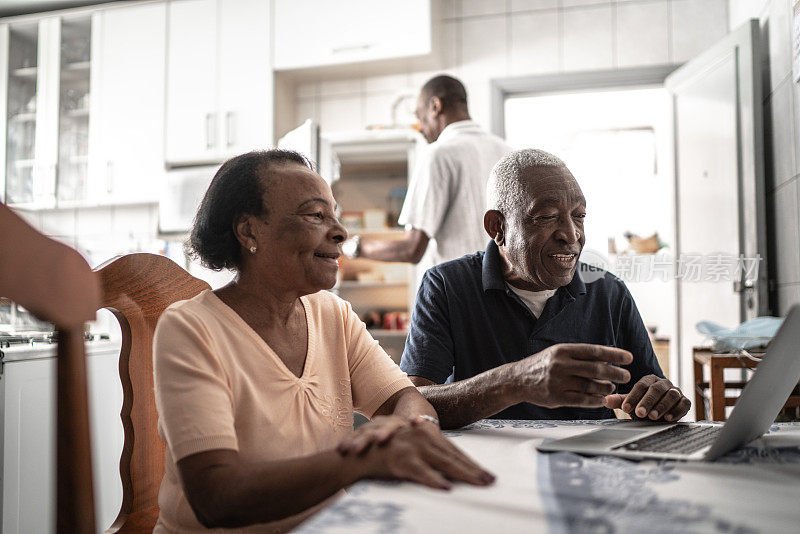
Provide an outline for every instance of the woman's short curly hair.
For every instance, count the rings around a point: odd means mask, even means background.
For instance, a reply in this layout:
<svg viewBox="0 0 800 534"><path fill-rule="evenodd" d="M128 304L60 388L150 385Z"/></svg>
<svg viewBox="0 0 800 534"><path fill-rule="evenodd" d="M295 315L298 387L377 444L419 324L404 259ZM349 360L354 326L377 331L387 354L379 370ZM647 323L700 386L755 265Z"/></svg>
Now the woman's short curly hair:
<svg viewBox="0 0 800 534"><path fill-rule="evenodd" d="M235 270L241 267L241 246L234 233L234 226L243 215L265 216L268 212L263 200L269 188L271 170L277 165L293 162L313 169L311 162L300 153L288 150L273 149L249 152L229 159L219 169L212 180L199 206L187 247L190 255L198 259L205 267L215 270L230 269Z"/></svg>

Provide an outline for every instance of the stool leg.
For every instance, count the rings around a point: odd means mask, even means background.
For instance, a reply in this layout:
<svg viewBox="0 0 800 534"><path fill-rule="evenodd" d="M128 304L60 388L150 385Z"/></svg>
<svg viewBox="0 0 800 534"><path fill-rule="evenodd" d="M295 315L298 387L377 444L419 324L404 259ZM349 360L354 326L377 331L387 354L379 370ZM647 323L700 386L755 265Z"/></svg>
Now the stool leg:
<svg viewBox="0 0 800 534"><path fill-rule="evenodd" d="M703 366L700 362L694 361L694 378L695 390L694 394L695 414L696 421L705 420L706 418L703 392L700 384L703 382Z"/></svg>
<svg viewBox="0 0 800 534"><path fill-rule="evenodd" d="M724 371L724 367L712 358L711 363L710 389L712 420L717 421L725 421L725 386L723 377Z"/></svg>

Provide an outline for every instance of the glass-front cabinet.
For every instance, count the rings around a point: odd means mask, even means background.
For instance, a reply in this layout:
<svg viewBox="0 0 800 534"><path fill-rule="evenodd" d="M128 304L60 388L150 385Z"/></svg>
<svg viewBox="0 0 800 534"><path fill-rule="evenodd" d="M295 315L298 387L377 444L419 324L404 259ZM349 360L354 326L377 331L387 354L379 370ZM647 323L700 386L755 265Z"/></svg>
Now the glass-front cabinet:
<svg viewBox="0 0 800 534"><path fill-rule="evenodd" d="M58 159L56 183L56 196L59 203L73 201L84 201L87 197L87 181L89 122L91 18L87 17L63 20L61 28L60 50Z"/></svg>
<svg viewBox="0 0 800 534"><path fill-rule="evenodd" d="M0 61L4 65L3 101L5 124L5 178L3 198L7 204L40 207L76 204L86 200L89 123L91 18L87 15L76 17L50 17L37 20L0 25L0 39L8 45L0 48L8 53Z"/></svg>
<svg viewBox="0 0 800 534"><path fill-rule="evenodd" d="M14 25L6 29L6 37L8 41L7 76L7 99L6 103L7 117L5 157L6 162L5 201L11 204L26 204L34 202L34 183L35 147L37 115L38 33L38 23Z"/></svg>

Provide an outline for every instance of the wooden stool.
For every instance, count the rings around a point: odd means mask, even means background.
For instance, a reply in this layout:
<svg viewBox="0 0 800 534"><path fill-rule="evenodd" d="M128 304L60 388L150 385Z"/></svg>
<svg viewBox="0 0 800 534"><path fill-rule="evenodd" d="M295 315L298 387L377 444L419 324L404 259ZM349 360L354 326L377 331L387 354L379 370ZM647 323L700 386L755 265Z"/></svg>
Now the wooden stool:
<svg viewBox="0 0 800 534"><path fill-rule="evenodd" d="M759 362L751 359L746 356L734 354L717 354L707 347L695 347L693 351L694 367L695 405L696 421L707 419L704 402L704 391L709 390L710 409L711 415L710 420L717 421L726 421L725 407L734 406L739 396L726 396L726 389L735 389L742 390L746 385L748 381L725 381L724 369L756 369ZM788 399L783 408L791 408L800 407L800 395L793 394ZM710 370L710 378L708 382L704 381L703 366L708 366ZM764 353L753 353L754 356L762 356Z"/></svg>

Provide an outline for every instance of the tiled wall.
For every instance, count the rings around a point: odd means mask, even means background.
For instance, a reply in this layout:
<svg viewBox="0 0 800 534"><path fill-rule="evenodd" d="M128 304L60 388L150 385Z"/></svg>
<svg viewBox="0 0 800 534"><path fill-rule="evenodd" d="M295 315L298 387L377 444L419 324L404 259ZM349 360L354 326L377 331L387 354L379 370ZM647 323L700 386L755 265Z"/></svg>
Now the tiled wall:
<svg viewBox="0 0 800 534"><path fill-rule="evenodd" d="M87 260L92 267L96 267L112 257L129 252L158 252L165 246L162 241L157 240L158 210L156 204L136 204L134 205L60 209L31 212L26 210L17 212L33 226L45 234L77 249Z"/></svg>
<svg viewBox="0 0 800 534"><path fill-rule="evenodd" d="M770 277L775 280L774 294L777 307L775 312L781 315L785 314L791 305L800 302L800 158L797 151L800 144L800 86L792 81L791 46L792 8L793 0L730 0L731 27L736 27L750 17L760 19L763 39L764 110L768 232L769 237Z"/></svg>
<svg viewBox="0 0 800 534"><path fill-rule="evenodd" d="M777 314L785 314L791 304L800 302L800 183L800 87L791 81L791 0L434 0L434 44L438 64L436 70L400 72L389 76L314 80L296 86L295 121L310 117L319 121L324 131L355 130L370 125L391 123L390 104L401 94L416 95L420 85L434 73L445 71L461 78L468 87L472 117L487 127L490 123L490 79L501 77L629 67L683 62L702 51L751 16L762 20L765 80L764 103L769 249Z"/></svg>
<svg viewBox="0 0 800 534"><path fill-rule="evenodd" d="M319 121L324 131L354 130L370 125L391 123L390 106L397 96L406 93L415 96L421 84L438 72L448 72L462 79L468 87L472 117L488 127L490 120L490 80L494 78L598 69L608 69L683 62L706 48L728 32L728 0L434 0L434 46L437 57L435 70L399 72L388 76L313 80L296 86L296 123L310 117Z"/></svg>

